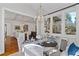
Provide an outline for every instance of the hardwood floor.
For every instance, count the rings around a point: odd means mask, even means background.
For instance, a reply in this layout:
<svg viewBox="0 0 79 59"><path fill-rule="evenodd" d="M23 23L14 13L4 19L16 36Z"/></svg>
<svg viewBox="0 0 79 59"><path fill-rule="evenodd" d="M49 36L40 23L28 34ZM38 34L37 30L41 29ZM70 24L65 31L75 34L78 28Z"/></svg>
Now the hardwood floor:
<svg viewBox="0 0 79 59"><path fill-rule="evenodd" d="M19 48L18 50L18 46L17 39L14 37L7 36L5 40L5 53L0 55L1 56L7 56L16 52L18 52Z"/></svg>

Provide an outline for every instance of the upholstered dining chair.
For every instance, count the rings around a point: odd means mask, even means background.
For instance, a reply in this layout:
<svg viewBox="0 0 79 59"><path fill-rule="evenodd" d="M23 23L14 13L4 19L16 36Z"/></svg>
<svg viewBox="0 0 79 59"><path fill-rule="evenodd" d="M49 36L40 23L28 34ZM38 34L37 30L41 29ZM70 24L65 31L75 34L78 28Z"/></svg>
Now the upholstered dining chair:
<svg viewBox="0 0 79 59"><path fill-rule="evenodd" d="M61 53L66 50L67 45L68 41L64 39L61 39L60 47L58 49L54 54L53 52L49 55L52 56L60 56Z"/></svg>
<svg viewBox="0 0 79 59"><path fill-rule="evenodd" d="M43 47L39 45L35 44L26 44L28 45L24 45L23 49L22 47L22 52L23 52L25 56L43 56Z"/></svg>
<svg viewBox="0 0 79 59"><path fill-rule="evenodd" d="M66 50L67 44L68 41L63 39L61 41L60 48L60 52L64 52L62 51Z"/></svg>

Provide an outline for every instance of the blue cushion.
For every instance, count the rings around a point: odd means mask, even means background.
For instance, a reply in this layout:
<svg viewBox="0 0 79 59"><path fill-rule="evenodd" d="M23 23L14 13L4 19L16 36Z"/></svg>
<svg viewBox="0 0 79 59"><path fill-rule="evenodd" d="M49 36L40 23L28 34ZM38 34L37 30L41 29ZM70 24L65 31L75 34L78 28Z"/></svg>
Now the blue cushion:
<svg viewBox="0 0 79 59"><path fill-rule="evenodd" d="M68 51L68 55L73 55L74 56L79 49L79 47L77 46L73 43L69 46Z"/></svg>

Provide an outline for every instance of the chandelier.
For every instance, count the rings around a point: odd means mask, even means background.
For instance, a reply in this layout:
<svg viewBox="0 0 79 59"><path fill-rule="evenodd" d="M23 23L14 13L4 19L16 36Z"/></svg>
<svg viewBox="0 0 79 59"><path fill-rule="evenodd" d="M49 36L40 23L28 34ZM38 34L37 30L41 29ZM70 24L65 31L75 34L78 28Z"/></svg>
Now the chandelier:
<svg viewBox="0 0 79 59"><path fill-rule="evenodd" d="M42 4L40 4L37 16L36 17L36 29L37 35L43 35L44 31L44 18L43 13Z"/></svg>

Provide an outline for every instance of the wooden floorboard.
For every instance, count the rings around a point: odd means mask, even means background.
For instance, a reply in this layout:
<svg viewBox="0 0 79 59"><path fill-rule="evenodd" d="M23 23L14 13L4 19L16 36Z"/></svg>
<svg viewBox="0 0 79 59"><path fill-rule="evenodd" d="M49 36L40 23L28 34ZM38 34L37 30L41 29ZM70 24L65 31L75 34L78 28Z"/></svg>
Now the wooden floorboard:
<svg viewBox="0 0 79 59"><path fill-rule="evenodd" d="M14 53L18 52L19 48L18 50L18 46L17 39L14 37L7 36L5 40L5 53L1 54L0 56L7 56Z"/></svg>

